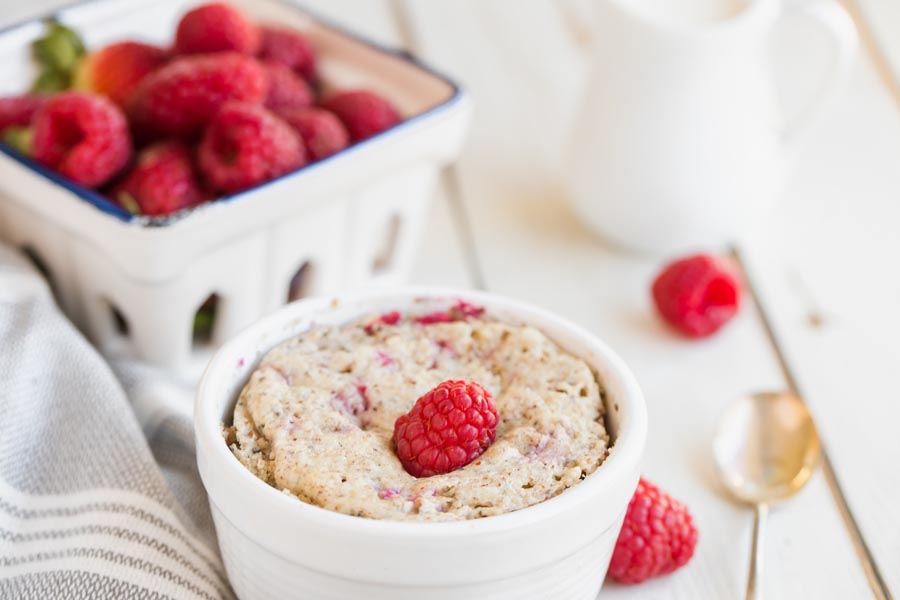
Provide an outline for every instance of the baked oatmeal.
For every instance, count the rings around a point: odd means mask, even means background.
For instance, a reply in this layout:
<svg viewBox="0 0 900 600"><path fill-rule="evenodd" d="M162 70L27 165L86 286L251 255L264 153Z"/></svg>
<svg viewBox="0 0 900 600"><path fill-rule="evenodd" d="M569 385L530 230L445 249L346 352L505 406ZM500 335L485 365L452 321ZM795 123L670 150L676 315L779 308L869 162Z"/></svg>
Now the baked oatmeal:
<svg viewBox="0 0 900 600"><path fill-rule="evenodd" d="M609 440L605 427L603 389L586 362L568 353L534 327L495 320L462 303L450 311L425 315L378 314L343 326L317 326L268 352L250 378L235 406L232 425L225 428L225 437L236 457L260 479L302 501L345 514L378 519L426 521L464 520L500 514L530 506L558 495L593 473L607 456ZM475 461L449 473L419 479L405 472L391 443L395 420L409 411L419 397L445 380L463 379L477 382L491 393L499 416L494 443Z"/></svg>

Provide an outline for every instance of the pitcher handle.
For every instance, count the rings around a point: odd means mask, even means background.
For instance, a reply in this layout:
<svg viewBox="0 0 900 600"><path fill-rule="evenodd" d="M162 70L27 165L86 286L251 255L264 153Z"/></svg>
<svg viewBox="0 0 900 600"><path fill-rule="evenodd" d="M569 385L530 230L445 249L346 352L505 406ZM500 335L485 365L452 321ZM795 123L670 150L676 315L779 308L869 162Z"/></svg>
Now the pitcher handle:
<svg viewBox="0 0 900 600"><path fill-rule="evenodd" d="M836 0L815 0L793 5L785 10L790 13L797 13L812 20L829 35L833 48L830 68L815 97L805 105L805 109L800 112L783 127L783 140L788 147L796 146L797 141L821 115L847 81L858 46L858 35L852 18L848 13Z"/></svg>

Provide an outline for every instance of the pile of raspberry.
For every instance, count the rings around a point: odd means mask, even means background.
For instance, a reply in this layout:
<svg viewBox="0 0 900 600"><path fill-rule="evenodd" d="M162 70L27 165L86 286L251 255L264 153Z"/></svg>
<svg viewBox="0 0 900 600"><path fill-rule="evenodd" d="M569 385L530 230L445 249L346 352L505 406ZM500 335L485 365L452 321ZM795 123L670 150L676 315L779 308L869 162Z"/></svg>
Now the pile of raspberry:
<svg viewBox="0 0 900 600"><path fill-rule="evenodd" d="M99 191L133 214L162 216L262 184L390 128L402 119L390 102L373 91L357 89L321 93L316 50L310 40L298 31L253 22L237 8L224 3L209 3L183 14L169 49L131 40L115 43L88 54L74 31L56 23L49 26L46 36L33 44L36 61L43 67L31 93L0 99L0 133L3 143L82 186Z"/></svg>

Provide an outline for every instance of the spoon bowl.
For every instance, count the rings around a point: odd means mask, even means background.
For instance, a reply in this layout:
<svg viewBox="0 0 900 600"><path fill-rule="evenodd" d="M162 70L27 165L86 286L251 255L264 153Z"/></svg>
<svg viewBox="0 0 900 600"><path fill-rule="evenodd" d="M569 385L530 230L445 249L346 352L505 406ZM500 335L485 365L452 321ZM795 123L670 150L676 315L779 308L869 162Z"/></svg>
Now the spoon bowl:
<svg viewBox="0 0 900 600"><path fill-rule="evenodd" d="M755 512L751 557L746 596L746 600L761 600L765 527L769 504L786 499L801 489L809 480L821 458L821 444L811 415L802 400L793 394L768 392L742 397L732 404L723 416L713 441L713 454L721 481L735 498L754 506Z"/></svg>
<svg viewBox="0 0 900 600"><path fill-rule="evenodd" d="M804 403L794 394L768 392L742 397L731 405L720 422L713 444L714 456L721 481L733 496L746 503L772 503L785 499L800 490L809 480L821 458L821 445L812 417Z"/></svg>

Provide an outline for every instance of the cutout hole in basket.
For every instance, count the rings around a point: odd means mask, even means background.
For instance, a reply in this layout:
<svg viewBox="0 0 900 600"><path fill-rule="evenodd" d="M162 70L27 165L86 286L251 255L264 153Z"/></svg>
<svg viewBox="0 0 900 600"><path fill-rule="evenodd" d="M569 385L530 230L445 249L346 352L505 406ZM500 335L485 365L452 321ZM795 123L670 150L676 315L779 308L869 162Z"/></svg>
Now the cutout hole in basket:
<svg viewBox="0 0 900 600"><path fill-rule="evenodd" d="M211 344L214 330L217 313L219 306L219 296L215 293L211 293L200 305L194 315L192 342L193 347Z"/></svg>
<svg viewBox="0 0 900 600"><path fill-rule="evenodd" d="M292 302L308 296L311 290L311 285L313 277L313 265L307 260L300 266L291 279L288 289L287 301Z"/></svg>
<svg viewBox="0 0 900 600"><path fill-rule="evenodd" d="M40 274L44 277L51 289L55 294L55 283L53 275L47 264L37 251L31 246L26 245L20 248L20 250Z"/></svg>
<svg viewBox="0 0 900 600"><path fill-rule="evenodd" d="M103 302L108 312L110 321L112 326L111 329L114 335L121 338L127 338L130 333L130 328L128 320L119 308L111 301L107 299L103 299Z"/></svg>
<svg viewBox="0 0 900 600"><path fill-rule="evenodd" d="M389 269L393 263L401 226L401 221L399 215L394 214L384 225L381 236L381 242L374 260L372 270L374 274L379 274Z"/></svg>

